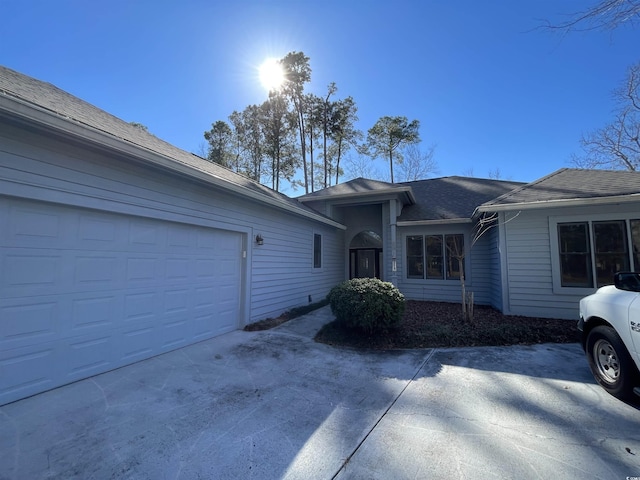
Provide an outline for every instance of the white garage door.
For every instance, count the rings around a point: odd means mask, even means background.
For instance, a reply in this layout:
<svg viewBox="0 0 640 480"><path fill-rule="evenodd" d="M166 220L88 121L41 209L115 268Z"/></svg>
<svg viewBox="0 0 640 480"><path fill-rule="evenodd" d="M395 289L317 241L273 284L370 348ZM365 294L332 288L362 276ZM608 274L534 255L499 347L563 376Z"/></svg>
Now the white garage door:
<svg viewBox="0 0 640 480"><path fill-rule="evenodd" d="M212 337L238 328L241 285L242 234L195 226L9 198L0 196L0 405L36 393Z"/></svg>

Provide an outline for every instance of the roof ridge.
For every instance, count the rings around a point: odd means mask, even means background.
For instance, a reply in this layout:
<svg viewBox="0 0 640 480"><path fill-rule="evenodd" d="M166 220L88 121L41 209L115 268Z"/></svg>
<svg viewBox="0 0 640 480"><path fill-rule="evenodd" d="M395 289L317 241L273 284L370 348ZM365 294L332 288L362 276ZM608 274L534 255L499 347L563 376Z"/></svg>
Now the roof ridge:
<svg viewBox="0 0 640 480"><path fill-rule="evenodd" d="M533 181L519 186L512 190L489 201L484 203L483 205L492 205L507 198L520 192L526 188L529 188L533 186L549 179L569 169L567 167L563 167L545 176Z"/></svg>

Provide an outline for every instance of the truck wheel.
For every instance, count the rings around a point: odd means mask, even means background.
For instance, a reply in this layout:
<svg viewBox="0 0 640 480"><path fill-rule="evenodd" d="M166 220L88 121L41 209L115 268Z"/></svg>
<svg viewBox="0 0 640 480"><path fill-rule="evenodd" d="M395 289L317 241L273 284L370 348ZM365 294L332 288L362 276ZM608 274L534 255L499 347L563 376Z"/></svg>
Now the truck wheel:
<svg viewBox="0 0 640 480"><path fill-rule="evenodd" d="M634 381L637 374L631 358L624 344L614 329L608 326L597 326L588 334L586 345L587 358L592 373L599 384L610 394L620 399L627 400L633 398Z"/></svg>

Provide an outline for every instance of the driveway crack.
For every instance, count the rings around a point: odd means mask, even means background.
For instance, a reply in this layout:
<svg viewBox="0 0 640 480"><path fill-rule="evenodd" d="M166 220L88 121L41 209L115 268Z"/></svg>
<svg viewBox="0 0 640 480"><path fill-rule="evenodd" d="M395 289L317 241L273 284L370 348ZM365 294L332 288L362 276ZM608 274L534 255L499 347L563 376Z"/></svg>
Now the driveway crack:
<svg viewBox="0 0 640 480"><path fill-rule="evenodd" d="M418 367L412 377L401 390L393 399L385 410L352 451L342 463L336 472L331 478L333 480L345 469L347 465L375 429L386 416L402 395L415 380L420 372L438 350L437 348L433 348L426 356L422 363Z"/></svg>

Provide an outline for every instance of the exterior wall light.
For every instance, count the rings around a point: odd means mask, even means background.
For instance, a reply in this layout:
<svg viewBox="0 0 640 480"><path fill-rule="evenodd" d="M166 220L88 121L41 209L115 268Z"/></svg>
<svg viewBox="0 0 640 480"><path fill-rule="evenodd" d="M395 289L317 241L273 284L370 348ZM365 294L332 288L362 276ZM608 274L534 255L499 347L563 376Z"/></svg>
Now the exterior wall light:
<svg viewBox="0 0 640 480"><path fill-rule="evenodd" d="M262 236L259 233L255 238L256 244L259 245L263 245L264 241Z"/></svg>

